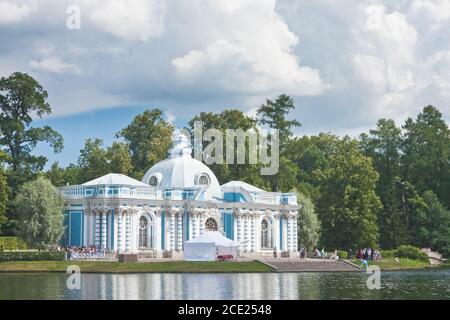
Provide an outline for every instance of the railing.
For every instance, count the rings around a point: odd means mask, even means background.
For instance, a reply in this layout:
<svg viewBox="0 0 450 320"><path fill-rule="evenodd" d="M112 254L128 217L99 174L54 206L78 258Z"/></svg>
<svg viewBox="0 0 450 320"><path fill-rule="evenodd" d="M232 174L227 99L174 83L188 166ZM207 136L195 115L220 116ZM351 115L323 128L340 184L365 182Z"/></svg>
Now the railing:
<svg viewBox="0 0 450 320"><path fill-rule="evenodd" d="M274 193L266 192L264 193L252 193L253 198L256 203L265 204L277 204L296 205L297 203L297 195L294 193Z"/></svg>
<svg viewBox="0 0 450 320"><path fill-rule="evenodd" d="M94 187L90 186L74 185L72 186L61 187L60 190L64 198L75 199L88 198L92 197L101 198L115 198L122 197L138 199L150 199L159 200L163 199L163 191L160 189L155 189L148 187L141 187L119 186L98 186Z"/></svg>

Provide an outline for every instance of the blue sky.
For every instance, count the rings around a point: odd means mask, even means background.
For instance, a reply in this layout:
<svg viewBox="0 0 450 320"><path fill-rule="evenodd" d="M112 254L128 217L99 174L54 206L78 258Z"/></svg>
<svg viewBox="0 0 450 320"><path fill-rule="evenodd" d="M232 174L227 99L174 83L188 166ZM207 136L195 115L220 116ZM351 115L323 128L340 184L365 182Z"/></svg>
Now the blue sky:
<svg viewBox="0 0 450 320"><path fill-rule="evenodd" d="M51 117L34 123L51 125L65 136L66 146L62 154L55 156L44 145L35 150L65 165L75 161L86 137L103 138L108 146L116 132L128 124L134 116L148 107L158 106L175 125L183 125L194 115L202 111L218 112L227 108L238 108L252 116L264 100L285 93L295 97L297 108L291 115L303 124L295 134L313 134L325 131L354 136L373 127L379 117L392 118L400 124L409 116L414 116L427 104L438 105L446 120L450 121L450 1L446 0L223 0L13 0L0 0L0 76L6 76L15 71L28 72L48 90L53 112ZM72 5L80 11L80 29L67 28L74 11Z"/></svg>

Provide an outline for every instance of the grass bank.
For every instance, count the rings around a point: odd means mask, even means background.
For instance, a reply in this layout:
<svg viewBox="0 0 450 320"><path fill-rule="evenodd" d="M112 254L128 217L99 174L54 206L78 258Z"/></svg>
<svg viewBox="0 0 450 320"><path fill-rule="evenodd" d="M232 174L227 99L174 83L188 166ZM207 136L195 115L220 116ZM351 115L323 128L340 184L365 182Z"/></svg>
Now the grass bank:
<svg viewBox="0 0 450 320"><path fill-rule="evenodd" d="M262 263L256 261L246 262L196 262L178 261L156 262L130 262L126 263L98 261L24 261L14 262L0 262L0 272L66 272L67 267L71 265L76 265L80 267L81 272L90 273L234 273L257 272L269 272L273 269Z"/></svg>
<svg viewBox="0 0 450 320"><path fill-rule="evenodd" d="M392 270L399 270L418 269L422 269L431 268L430 264L426 262L404 258L399 258L397 263L396 258L386 258L381 260L375 261L369 261L369 265L376 265L380 267L380 269L385 271ZM361 260L349 260L357 265L361 265Z"/></svg>

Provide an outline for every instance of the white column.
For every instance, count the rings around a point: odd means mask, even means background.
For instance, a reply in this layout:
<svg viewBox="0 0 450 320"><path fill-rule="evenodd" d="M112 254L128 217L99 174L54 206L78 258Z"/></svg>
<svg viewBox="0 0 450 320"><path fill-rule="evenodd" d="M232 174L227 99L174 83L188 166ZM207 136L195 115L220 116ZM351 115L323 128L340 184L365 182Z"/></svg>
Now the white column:
<svg viewBox="0 0 450 320"><path fill-rule="evenodd" d="M102 234L101 241L101 245L104 247L102 248L107 248L107 238L108 234L107 229L107 216L108 218L107 212L102 212L101 217L102 222L101 223L101 236Z"/></svg>
<svg viewBox="0 0 450 320"><path fill-rule="evenodd" d="M170 249L171 251L175 250L175 214L173 213L171 213L170 218L170 231L169 229L170 237Z"/></svg>
<svg viewBox="0 0 450 320"><path fill-rule="evenodd" d="M237 233L236 231L237 239L238 244L239 244L243 241L242 234L242 228L243 230L242 221L242 217L239 213L237 216L236 214ZM241 249L243 249L242 247Z"/></svg>
<svg viewBox="0 0 450 320"><path fill-rule="evenodd" d="M256 249L255 241L256 233L256 227L255 220L256 220L254 215L252 214L250 218L251 220L251 226L250 230L251 236L251 251L255 251Z"/></svg>
<svg viewBox="0 0 450 320"><path fill-rule="evenodd" d="M95 242L94 240L94 242L96 246L100 246L101 242L100 241L100 231L101 233L100 226L101 228L100 221L101 223L100 218L101 220L100 214L94 212L94 218L95 222L93 227L94 231Z"/></svg>
<svg viewBox="0 0 450 320"><path fill-rule="evenodd" d="M198 226L197 220L198 216L196 214L192 213L191 217L192 221L191 226L192 230L191 231L191 235L192 237L190 239L198 237L197 236L197 224Z"/></svg>
<svg viewBox="0 0 450 320"><path fill-rule="evenodd" d="M183 236L183 225L182 223L183 217L182 213L178 213L177 216L177 243L176 248L177 251L181 251L182 250Z"/></svg>
<svg viewBox="0 0 450 320"><path fill-rule="evenodd" d="M133 209L130 215L130 228L131 232L130 234L131 242L131 250L133 253L137 252L138 243L137 242L138 238L137 225L136 221L137 219L137 212L134 210Z"/></svg>
<svg viewBox="0 0 450 320"><path fill-rule="evenodd" d="M203 234L205 231L205 215L206 214L202 213L200 219L200 234Z"/></svg>
<svg viewBox="0 0 450 320"><path fill-rule="evenodd" d="M298 223L297 216L293 218L294 222L294 251L298 251Z"/></svg>
<svg viewBox="0 0 450 320"><path fill-rule="evenodd" d="M251 218L250 214L247 214L246 220L247 224L247 240L248 238L247 247L247 251L251 252Z"/></svg>
<svg viewBox="0 0 450 320"><path fill-rule="evenodd" d="M123 236L122 232L123 228L123 225L122 214L119 209L116 214L117 216L117 250L120 252L122 252Z"/></svg>
<svg viewBox="0 0 450 320"><path fill-rule="evenodd" d="M129 210L126 211L125 220L125 249L126 251L130 251L131 249L131 227L130 214Z"/></svg>
<svg viewBox="0 0 450 320"><path fill-rule="evenodd" d="M288 251L291 252L292 252L292 235L293 237L292 228L292 219L289 217L287 220L287 235Z"/></svg>
<svg viewBox="0 0 450 320"><path fill-rule="evenodd" d="M197 213L196 218L196 227L197 225L196 232L196 236L199 236L200 234L200 225L201 227L200 215L201 214Z"/></svg>
<svg viewBox="0 0 450 320"><path fill-rule="evenodd" d="M89 226L89 244L91 245L95 245L95 232L96 234L95 228L96 219L95 221L95 215L90 209L89 216L90 223Z"/></svg>

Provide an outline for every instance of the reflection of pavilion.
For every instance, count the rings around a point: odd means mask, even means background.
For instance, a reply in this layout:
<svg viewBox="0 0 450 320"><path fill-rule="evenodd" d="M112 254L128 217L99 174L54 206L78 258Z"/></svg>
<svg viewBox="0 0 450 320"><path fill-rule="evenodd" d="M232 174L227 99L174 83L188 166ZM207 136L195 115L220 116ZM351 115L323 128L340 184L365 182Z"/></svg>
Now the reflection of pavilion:
<svg viewBox="0 0 450 320"><path fill-rule="evenodd" d="M243 255L272 255L274 248L288 256L298 256L297 243L298 228L297 223L298 207L295 193L268 192L241 181L233 181L220 185L214 174L206 165L192 157L189 143L184 135L177 134L174 138L174 145L169 153L169 158L159 162L149 169L140 182L124 175L111 173L78 186L68 186L60 188L66 202L65 215L66 232L62 243L71 246L97 245L121 253L141 253L159 257L173 257L182 255L185 242L198 236L209 230L219 231L224 235L238 244Z"/></svg>
<svg viewBox="0 0 450 320"><path fill-rule="evenodd" d="M165 300L169 299L180 300L192 300L197 299L201 300L242 299L267 299L271 300L286 299L299 299L298 281L292 281L292 274L272 273L230 274L166 274L99 274L83 275L81 299L85 299L144 300Z"/></svg>

